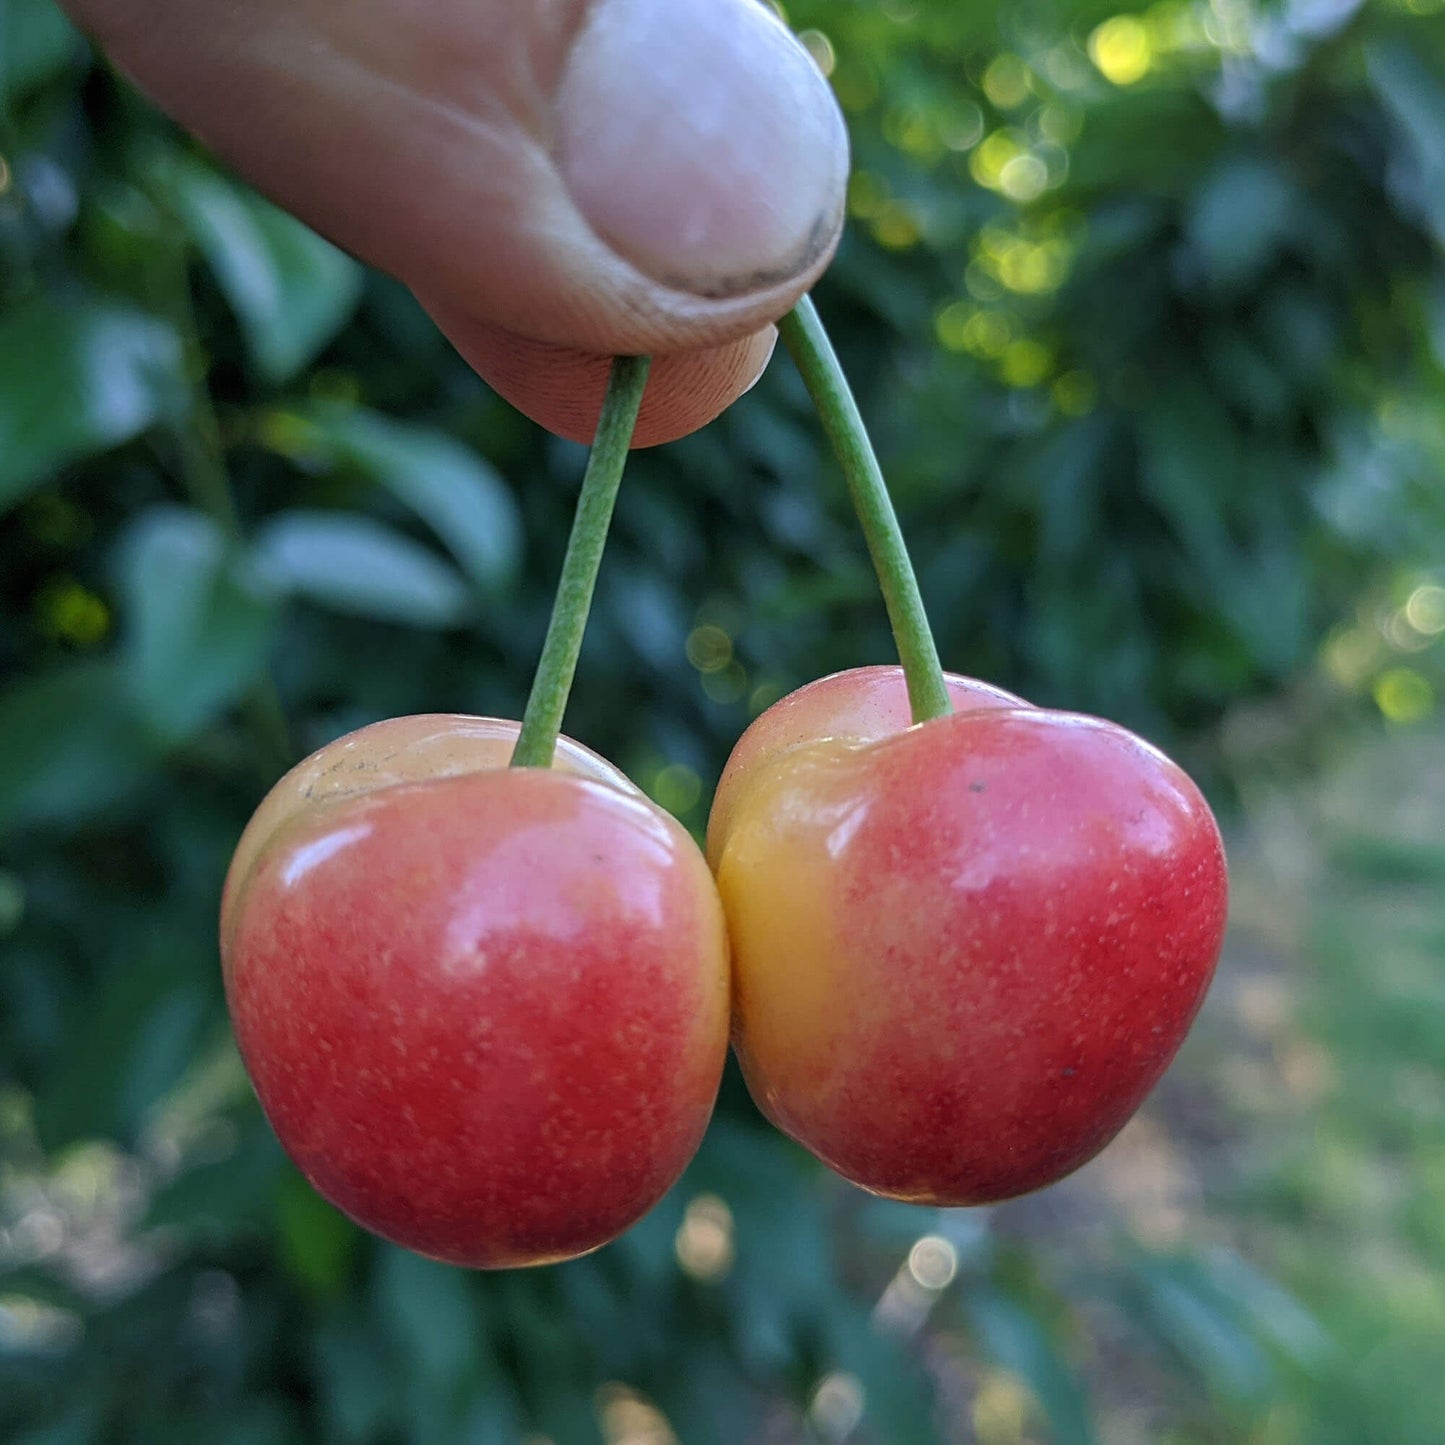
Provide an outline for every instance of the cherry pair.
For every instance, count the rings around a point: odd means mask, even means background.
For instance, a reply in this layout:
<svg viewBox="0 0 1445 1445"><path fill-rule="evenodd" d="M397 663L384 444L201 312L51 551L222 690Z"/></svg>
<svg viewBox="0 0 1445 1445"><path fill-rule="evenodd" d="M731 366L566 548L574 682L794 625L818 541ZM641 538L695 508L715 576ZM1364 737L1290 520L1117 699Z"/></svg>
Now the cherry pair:
<svg viewBox="0 0 1445 1445"><path fill-rule="evenodd" d="M222 903L222 959L236 1036L263 1106L287 1151L320 1192L367 1228L426 1255L477 1267L555 1262L599 1247L641 1217L679 1176L699 1144L714 1104L730 1032L756 1103L778 1126L858 1185L893 1197L936 1204L979 1204L1038 1188L1077 1168L1117 1132L1169 1064L1199 1007L1221 946L1227 885L1218 828L1196 787L1162 754L1111 723L1040 709L977 681L947 677L952 713L914 726L902 670L875 667L824 678L774 705L740 739L716 792L705 859L689 835L601 757L562 737L549 767L509 767L519 724L442 715L392 719L336 741L293 769L264 800L239 844Z"/></svg>

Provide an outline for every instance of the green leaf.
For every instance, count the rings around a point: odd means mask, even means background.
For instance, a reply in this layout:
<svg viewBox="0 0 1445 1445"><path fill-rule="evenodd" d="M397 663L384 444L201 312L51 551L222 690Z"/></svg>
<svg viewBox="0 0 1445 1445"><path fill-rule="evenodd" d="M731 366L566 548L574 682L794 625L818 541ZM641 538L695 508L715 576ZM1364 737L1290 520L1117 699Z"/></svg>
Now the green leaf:
<svg viewBox="0 0 1445 1445"><path fill-rule="evenodd" d="M315 1292L325 1295L334 1294L345 1284L356 1256L359 1237L356 1226L328 1203L296 1171L287 1171L277 1195L277 1207L282 1257L291 1273Z"/></svg>
<svg viewBox="0 0 1445 1445"><path fill-rule="evenodd" d="M566 1442L570 1445L601 1445L602 1440L593 1395L581 1382L564 1378L548 1389L537 1405L536 1422L547 1439Z"/></svg>
<svg viewBox="0 0 1445 1445"><path fill-rule="evenodd" d="M1445 125L1445 83L1437 72L1401 39L1391 39L1366 46L1367 74L1379 101L1399 129L1411 164L1394 167L1390 183L1405 193L1406 201L1425 215L1438 241L1445 238L1445 159L1439 141Z"/></svg>
<svg viewBox="0 0 1445 1445"><path fill-rule="evenodd" d="M937 1439L933 1391L930 1380L916 1360L909 1357L898 1340L878 1334L863 1309L856 1305L828 1312L825 1318L831 1357L828 1364L854 1376L862 1386L864 1412L861 1423L871 1436L900 1445L932 1445Z"/></svg>
<svg viewBox="0 0 1445 1445"><path fill-rule="evenodd" d="M986 1287L970 1290L962 1303L985 1354L1026 1383L1049 1418L1051 1445L1092 1445L1096 1438L1090 1419L1090 1408L1082 1386L1039 1319L1017 1300L994 1288Z"/></svg>
<svg viewBox="0 0 1445 1445"><path fill-rule="evenodd" d="M218 1445L290 1445L302 1439L290 1411L278 1396L273 1394L245 1403L238 1412L222 1421L209 1422L208 1437L218 1440Z"/></svg>
<svg viewBox="0 0 1445 1445"><path fill-rule="evenodd" d="M466 1445L489 1445L493 1442L511 1441L527 1438L518 1406L512 1392L498 1380L489 1380L480 1398L473 1399L459 1428L457 1438Z"/></svg>
<svg viewBox="0 0 1445 1445"><path fill-rule="evenodd" d="M719 1344L705 1337L686 1341L686 1369L665 1368L650 1393L680 1440L690 1445L733 1445L737 1442L759 1438L758 1403L738 1387L736 1366Z"/></svg>
<svg viewBox="0 0 1445 1445"><path fill-rule="evenodd" d="M728 1329L735 1349L748 1367L762 1373L782 1368L797 1354L799 1333L816 1314L839 1303L828 1238L817 1196L803 1187L812 1163L786 1140L740 1127L735 1120L715 1120L701 1151L684 1177L683 1190L716 1193L729 1206L734 1222L736 1261L720 1287L729 1305ZM787 1210L776 1207L780 1197L793 1201ZM676 1268L664 1253L658 1260ZM631 1244L635 1229L620 1242Z"/></svg>
<svg viewBox="0 0 1445 1445"><path fill-rule="evenodd" d="M87 1300L83 1292L38 1265L7 1267L0 1274L4 1294L12 1298L20 1298L63 1310L82 1311L86 1308Z"/></svg>
<svg viewBox="0 0 1445 1445"><path fill-rule="evenodd" d="M1192 1260L1141 1256L1136 1262L1131 1291L1148 1330L1169 1344L1183 1363L1194 1371L1220 1396L1239 1403L1265 1399L1274 1380L1274 1370L1259 1341L1243 1325L1230 1301L1222 1296Z"/></svg>
<svg viewBox="0 0 1445 1445"><path fill-rule="evenodd" d="M254 555L260 575L281 594L299 597L340 612L420 627L449 627L463 624L473 612L472 594L463 578L445 562L415 541L372 519L343 513L294 510L272 519L256 536Z"/></svg>
<svg viewBox="0 0 1445 1445"><path fill-rule="evenodd" d="M501 590L514 579L521 557L522 532L516 500L498 473L482 457L445 434L430 428L400 423L368 410L319 405L303 410L290 420L303 422L305 447L313 457L318 450L331 465L350 468L384 487L428 524L476 584L493 591ZM285 426L266 428L272 435L286 436Z"/></svg>
<svg viewBox="0 0 1445 1445"><path fill-rule="evenodd" d="M1201 1263L1211 1284L1225 1297L1232 1301L1256 1337L1267 1341L1285 1357L1306 1371L1318 1372L1330 1363L1338 1363L1334 1344L1311 1313L1279 1284L1262 1274L1240 1255L1223 1247L1210 1251Z"/></svg>
<svg viewBox="0 0 1445 1445"><path fill-rule="evenodd" d="M154 174L205 259L241 325L252 361L265 379L274 384L286 383L319 354L351 316L361 295L362 267L300 222L249 189L193 159L173 157Z"/></svg>
<svg viewBox="0 0 1445 1445"><path fill-rule="evenodd" d="M179 341L170 327L132 308L103 300L61 299L42 293L19 305L0 322L0 516L63 466L123 444L163 418L177 416L184 405Z"/></svg>
<svg viewBox="0 0 1445 1445"><path fill-rule="evenodd" d="M64 1419L12 1438L11 1445L90 1445L97 1439L96 1423L97 1405L93 1402L88 1402L67 1413Z"/></svg>
<svg viewBox="0 0 1445 1445"><path fill-rule="evenodd" d="M1227 292L1242 289L1257 280L1274 259L1292 229L1296 213L1296 191L1291 181L1276 165L1255 157L1232 159L1212 174L1197 191L1185 225L1188 239L1212 285Z"/></svg>
<svg viewBox="0 0 1445 1445"><path fill-rule="evenodd" d="M1417 840L1364 831L1343 834L1328 843L1328 858L1332 867L1370 885L1410 885L1445 886L1445 845L1423 846Z"/></svg>
<svg viewBox="0 0 1445 1445"><path fill-rule="evenodd" d="M70 826L101 815L134 797L144 785L155 755L131 711L121 671L111 662L86 662L60 668L20 684L0 695L0 831L22 825L65 823Z"/></svg>
<svg viewBox="0 0 1445 1445"><path fill-rule="evenodd" d="M609 560L608 586L599 599L601 612L610 619L638 656L663 673L671 673L685 653L685 645L691 612L682 594L651 570L631 565L621 560Z"/></svg>
<svg viewBox="0 0 1445 1445"><path fill-rule="evenodd" d="M1239 464L1239 440L1227 410L1216 400L1185 380L1177 379L1164 386L1151 408L1139 419L1140 482L1147 499L1155 505L1170 524L1193 564L1216 577L1228 574L1231 550L1220 501L1221 490L1236 474Z"/></svg>
<svg viewBox="0 0 1445 1445"><path fill-rule="evenodd" d="M69 1022L67 1051L49 1072L35 1106L36 1133L47 1147L55 1148L89 1137L132 1137L146 1113L183 1075L208 1021L206 989L195 973L194 950L182 942L161 940L142 947L137 956L115 964Z"/></svg>
<svg viewBox="0 0 1445 1445"><path fill-rule="evenodd" d="M162 1185L152 1196L143 1221L148 1228L165 1227L192 1235L202 1232L226 1238L239 1234L254 1234L265 1228L273 1220L275 1186L289 1166L271 1130L258 1121L234 1151L222 1158L186 1168Z"/></svg>
<svg viewBox="0 0 1445 1445"><path fill-rule="evenodd" d="M390 1426L400 1411L395 1375L396 1353L351 1308L338 1311L314 1336L314 1368L323 1414L329 1425L327 1438L357 1445L377 1438Z"/></svg>
<svg viewBox="0 0 1445 1445"><path fill-rule="evenodd" d="M382 1252L377 1277L379 1312L400 1351L433 1388L454 1385L475 1370L484 1350L482 1322L463 1272L390 1246Z"/></svg>
<svg viewBox="0 0 1445 1445"><path fill-rule="evenodd" d="M1227 570L1218 577L1219 613L1231 623L1261 672L1283 678L1308 650L1310 594L1308 577L1298 552L1288 547L1270 547L1266 544L1256 548L1252 554L1235 553Z"/></svg>
<svg viewBox="0 0 1445 1445"><path fill-rule="evenodd" d="M144 717L159 738L170 744L191 737L249 691L264 672L276 614L276 605L230 550L218 526L198 511L162 506L142 513L122 541L121 590L125 602L127 678Z"/></svg>
<svg viewBox="0 0 1445 1445"><path fill-rule="evenodd" d="M0 105L14 103L27 91L46 82L66 69L84 51L79 34L51 0L7 0L6 6L0 10Z"/></svg>

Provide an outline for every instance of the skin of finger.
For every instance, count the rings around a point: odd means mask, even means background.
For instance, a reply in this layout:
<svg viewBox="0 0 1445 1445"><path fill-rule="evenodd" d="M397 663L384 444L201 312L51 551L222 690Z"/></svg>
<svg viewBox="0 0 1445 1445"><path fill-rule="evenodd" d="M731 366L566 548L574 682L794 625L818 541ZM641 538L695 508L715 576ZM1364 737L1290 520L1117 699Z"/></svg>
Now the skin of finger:
<svg viewBox="0 0 1445 1445"><path fill-rule="evenodd" d="M656 282L612 251L582 219L549 151L548 110L572 45L597 0L559 0L537 5L501 0L187 0L68 0L71 12L154 99L268 194L334 241L421 291L432 309L473 316L530 339L600 354L651 354L714 348L751 336L782 314L825 268L837 244L842 212L820 227L817 250L791 279L748 294L717 299L689 294Z"/></svg>
<svg viewBox="0 0 1445 1445"><path fill-rule="evenodd" d="M462 355L494 390L540 426L571 440L590 445L594 437L611 364L609 357L531 340L437 310L439 323ZM633 437L633 448L656 446L683 437L709 423L755 383L770 359L776 340L776 329L770 325L759 332L716 348L663 355L654 359Z"/></svg>

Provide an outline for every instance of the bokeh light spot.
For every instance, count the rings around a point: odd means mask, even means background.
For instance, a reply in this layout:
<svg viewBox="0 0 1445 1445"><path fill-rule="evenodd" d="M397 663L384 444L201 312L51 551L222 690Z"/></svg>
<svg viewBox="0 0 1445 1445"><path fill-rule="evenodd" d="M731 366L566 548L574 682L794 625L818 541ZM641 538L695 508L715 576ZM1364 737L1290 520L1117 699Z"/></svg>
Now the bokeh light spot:
<svg viewBox="0 0 1445 1445"><path fill-rule="evenodd" d="M1079 417L1088 414L1097 402L1098 388L1095 380L1089 372L1075 369L1065 373L1056 380L1052 389L1052 398L1055 406L1064 416Z"/></svg>
<svg viewBox="0 0 1445 1445"><path fill-rule="evenodd" d="M702 786L700 777L694 770L683 764L670 764L659 770L647 791L656 803L666 811L673 814L684 814L694 807L701 798Z"/></svg>
<svg viewBox="0 0 1445 1445"><path fill-rule="evenodd" d="M1425 634L1413 626L1406 608L1401 608L1389 614L1383 625L1384 635L1392 647L1398 652L1418 652L1430 646L1433 640L1432 636Z"/></svg>
<svg viewBox="0 0 1445 1445"><path fill-rule="evenodd" d="M1120 86L1128 86L1142 79L1150 71L1153 55L1149 34L1144 24L1135 16L1116 16L1098 26L1089 37L1088 52L1099 72L1111 83Z"/></svg>
<svg viewBox="0 0 1445 1445"><path fill-rule="evenodd" d="M713 1283L726 1276L734 1260L734 1225L732 1213L724 1200L714 1194L700 1194L689 1202L674 1241L675 1256L684 1272L700 1282Z"/></svg>
<svg viewBox="0 0 1445 1445"><path fill-rule="evenodd" d="M807 29L798 33L797 38L807 51L825 77L832 77L836 64L836 53L831 41L823 31L816 29Z"/></svg>
<svg viewBox="0 0 1445 1445"><path fill-rule="evenodd" d="M980 1445L1022 1445L1032 1399L1026 1388L1016 1377L1003 1371L993 1370L985 1376L975 1396L972 1412L972 1421Z"/></svg>
<svg viewBox="0 0 1445 1445"><path fill-rule="evenodd" d="M37 624L44 634L80 648L94 647L106 638L111 628L111 611L102 599L74 579L62 578L47 583L36 596L34 605Z"/></svg>
<svg viewBox="0 0 1445 1445"><path fill-rule="evenodd" d="M785 695L787 691L786 685L774 678L764 678L753 689L748 699L748 711L753 716L760 715Z"/></svg>
<svg viewBox="0 0 1445 1445"><path fill-rule="evenodd" d="M936 1235L921 1237L913 1246L908 1257L908 1268L915 1281L924 1288L936 1292L945 1289L956 1277L958 1261L955 1247L948 1240Z"/></svg>
<svg viewBox="0 0 1445 1445"><path fill-rule="evenodd" d="M1082 130L1083 118L1082 111L1076 106L1061 102L1051 102L1040 109L1034 122L1038 134L1044 139L1060 146L1068 146L1077 140Z"/></svg>
<svg viewBox="0 0 1445 1445"><path fill-rule="evenodd" d="M1036 386L1045 380L1051 370L1053 358L1050 350L1038 341L1025 338L1010 343L1000 358L1000 375L1007 384L1016 388L1027 388Z"/></svg>
<svg viewBox="0 0 1445 1445"><path fill-rule="evenodd" d="M620 1383L608 1383L597 1389L596 1410L606 1445L677 1445L677 1438L663 1413L637 1392Z"/></svg>
<svg viewBox="0 0 1445 1445"><path fill-rule="evenodd" d="M975 148L970 157L970 172L976 182L986 188L996 190L1000 188L1003 171L1010 162L1026 153L1026 147L1012 130L1002 129L991 133Z"/></svg>
<svg viewBox="0 0 1445 1445"><path fill-rule="evenodd" d="M885 139L899 151L915 159L929 161L938 158L942 144L931 112L920 108L909 107L892 110L884 119L882 128Z"/></svg>
<svg viewBox="0 0 1445 1445"><path fill-rule="evenodd" d="M947 149L956 152L963 152L971 149L978 144L984 133L984 119L981 109L970 102L961 102L955 110L941 119L939 123L940 138Z"/></svg>
<svg viewBox="0 0 1445 1445"><path fill-rule="evenodd" d="M694 668L703 673L722 671L733 659L733 646L731 637L720 627L710 624L704 624L694 629L686 640L686 656Z"/></svg>
<svg viewBox="0 0 1445 1445"><path fill-rule="evenodd" d="M704 694L713 702L720 705L729 706L741 700L747 691L748 680L746 672L740 663L733 659L726 667L719 671L705 673L702 677L701 684Z"/></svg>
<svg viewBox="0 0 1445 1445"><path fill-rule="evenodd" d="M872 234L879 244L890 250L904 250L916 245L922 236L917 221L904 203L895 200L886 203L872 223Z"/></svg>
<svg viewBox="0 0 1445 1445"><path fill-rule="evenodd" d="M968 265L965 271L965 285L970 294L978 300L984 302L1000 301L1004 294L1004 289L990 265L984 259L976 259Z"/></svg>
<svg viewBox="0 0 1445 1445"><path fill-rule="evenodd" d="M934 327L937 340L947 351L960 352L967 349L968 328L976 309L967 301L957 300L942 308L936 315Z"/></svg>
<svg viewBox="0 0 1445 1445"><path fill-rule="evenodd" d="M848 196L848 207L850 214L861 219L871 219L879 215L889 198L886 181L875 173L860 169L855 171L849 181Z"/></svg>
<svg viewBox="0 0 1445 1445"><path fill-rule="evenodd" d="M1028 99L1030 75L1029 69L1019 56L1009 53L1004 53L995 58L986 69L983 80L984 91L991 103L999 109L1014 109Z"/></svg>
<svg viewBox="0 0 1445 1445"><path fill-rule="evenodd" d="M1040 158L1030 153L1013 157L1003 167L999 176L999 187L1009 199L1023 203L1034 200L1046 189L1049 179L1048 168Z"/></svg>
<svg viewBox="0 0 1445 1445"><path fill-rule="evenodd" d="M1413 591L1405 604L1403 611L1411 627L1424 636L1435 636L1445 631L1445 588L1437 585L1422 585Z"/></svg>
<svg viewBox="0 0 1445 1445"><path fill-rule="evenodd" d="M825 1376L818 1386L808 1412L815 1427L827 1440L843 1440L856 1429L864 1414L866 1399L863 1383L854 1375L839 1371Z"/></svg>
<svg viewBox="0 0 1445 1445"><path fill-rule="evenodd" d="M1339 685L1352 691L1362 688L1369 677L1376 669L1382 653L1382 641L1377 631L1357 626L1339 628L1327 638L1321 650L1321 658L1325 671Z"/></svg>
<svg viewBox="0 0 1445 1445"><path fill-rule="evenodd" d="M967 329L966 340L967 349L974 354L986 359L997 359L1005 353L1013 339L1013 325L1009 318L997 312L979 311L975 316Z"/></svg>
<svg viewBox="0 0 1445 1445"><path fill-rule="evenodd" d="M1389 721L1400 724L1411 724L1421 721L1430 714L1434 706L1434 691L1428 680L1414 669L1403 667L1387 669L1376 681L1373 690L1374 699L1381 712Z"/></svg>

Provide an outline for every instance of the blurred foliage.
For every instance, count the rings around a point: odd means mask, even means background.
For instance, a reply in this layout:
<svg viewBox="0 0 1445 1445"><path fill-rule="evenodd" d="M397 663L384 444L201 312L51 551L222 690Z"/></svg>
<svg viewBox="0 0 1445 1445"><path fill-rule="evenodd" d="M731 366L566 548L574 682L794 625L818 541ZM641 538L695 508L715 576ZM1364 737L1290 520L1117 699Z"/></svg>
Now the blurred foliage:
<svg viewBox="0 0 1445 1445"><path fill-rule="evenodd" d="M1214 1004L1236 1020L1233 1045L1212 1064L1229 1112L1250 1120L1247 1139L1233 1161L1216 1158L1216 1167L1236 1174L1229 1219L1235 1245L1306 1299L1332 1341L1330 1364L1301 1396L1277 1403L1278 1438L1342 1445L1360 1441L1423 1442L1438 1436L1445 1394L1438 1364L1445 1355L1445 1005L1440 962L1445 946L1445 865L1440 820L1445 813L1445 733L1437 728L1351 750L1310 787L1254 802L1250 830L1236 839L1236 963Z"/></svg>
<svg viewBox="0 0 1445 1445"><path fill-rule="evenodd" d="M583 453L519 419L462 365L411 299L235 182L100 64L47 0L0 0L0 1301L0 1437L25 1443L645 1441L683 1440L1257 1441L1307 1440L1269 1402L1318 1380L1333 1358L1309 1315L1235 1252L1150 1250L1106 1218L1076 1250L1048 1250L995 1214L933 1214L861 1200L761 1125L731 1074L713 1131L684 1183L632 1234L592 1259L537 1274L474 1279L374 1245L313 1196L278 1154L227 1042L213 924L227 854L261 793L294 756L370 719L423 710L518 714L543 628ZM1261 734L1240 702L1290 691L1365 699L1402 726L1434 708L1433 639L1445 632L1442 359L1445 354L1445 31L1426 0L1361 7L1344 0L1167 0L1128 14L1085 0L961 7L949 0L796 1L788 15L834 81L855 137L850 235L818 297L892 477L947 663L1048 703L1115 716L1211 768ZM753 713L810 675L890 655L875 588L798 381L781 360L753 393L705 433L633 460L568 723L695 828L728 747ZM1158 1406L1139 1437L1090 1384L1123 1362ZM1434 1440L1407 1424L1357 1439Z"/></svg>

